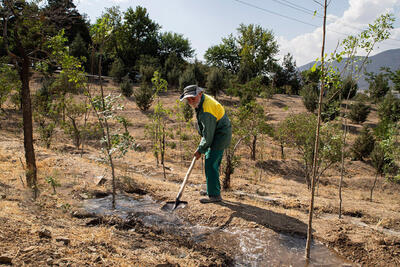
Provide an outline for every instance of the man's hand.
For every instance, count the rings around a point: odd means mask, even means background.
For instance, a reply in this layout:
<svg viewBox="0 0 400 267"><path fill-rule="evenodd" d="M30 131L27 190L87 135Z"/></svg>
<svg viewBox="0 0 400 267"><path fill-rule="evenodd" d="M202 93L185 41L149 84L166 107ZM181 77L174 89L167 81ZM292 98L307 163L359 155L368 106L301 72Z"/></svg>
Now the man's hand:
<svg viewBox="0 0 400 267"><path fill-rule="evenodd" d="M201 153L198 151L197 150L194 154L194 156L196 159L197 160L201 157Z"/></svg>

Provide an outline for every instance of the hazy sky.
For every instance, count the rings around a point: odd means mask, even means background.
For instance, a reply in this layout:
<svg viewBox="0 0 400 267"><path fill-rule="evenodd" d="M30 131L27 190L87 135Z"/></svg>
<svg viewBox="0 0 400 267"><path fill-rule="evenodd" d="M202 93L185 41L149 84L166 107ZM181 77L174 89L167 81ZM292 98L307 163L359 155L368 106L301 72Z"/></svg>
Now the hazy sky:
<svg viewBox="0 0 400 267"><path fill-rule="evenodd" d="M324 0L195 0L78 0L74 2L81 13L86 13L92 22L102 14L107 7L119 6L121 11L125 11L129 7L134 8L138 5L146 7L150 18L161 26L161 32L170 31L182 34L189 39L198 59L203 60L204 53L210 46L220 44L222 38L232 34L236 35L238 26L242 23L246 24L257 24L268 30L272 30L279 45L279 60L287 53L291 53L299 66L310 62L320 56L322 40L322 21L323 9L320 3ZM392 33L391 39L381 44L374 54L385 50L400 48L400 0L330 0L328 8L327 41L326 50L330 53L336 46L338 41L350 34L357 34L380 15L386 12L392 12L396 19ZM315 16L314 11L318 12Z"/></svg>

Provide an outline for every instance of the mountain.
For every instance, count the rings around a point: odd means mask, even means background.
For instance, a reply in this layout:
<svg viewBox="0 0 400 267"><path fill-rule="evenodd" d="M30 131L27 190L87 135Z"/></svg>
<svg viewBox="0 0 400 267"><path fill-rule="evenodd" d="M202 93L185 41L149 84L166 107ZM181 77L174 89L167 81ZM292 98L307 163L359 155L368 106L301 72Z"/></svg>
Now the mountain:
<svg viewBox="0 0 400 267"><path fill-rule="evenodd" d="M370 72L377 73L381 72L381 68L384 67L390 68L393 72L394 71L400 68L400 49L391 49L369 57L369 62L366 66L366 72ZM362 91L368 89L368 83L365 79L364 73L360 78L358 82L359 87ZM311 68L315 63L315 61L306 64L298 68L300 72ZM340 70L342 70L344 65L346 61L346 57L339 63L333 63ZM358 57L359 59L363 59L365 57ZM358 61L362 63L362 60Z"/></svg>

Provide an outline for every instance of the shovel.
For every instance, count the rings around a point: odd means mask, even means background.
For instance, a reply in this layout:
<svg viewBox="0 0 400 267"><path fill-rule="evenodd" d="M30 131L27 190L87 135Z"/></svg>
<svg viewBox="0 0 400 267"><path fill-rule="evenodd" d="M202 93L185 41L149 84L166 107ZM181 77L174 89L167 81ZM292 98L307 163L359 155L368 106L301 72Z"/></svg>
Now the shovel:
<svg viewBox="0 0 400 267"><path fill-rule="evenodd" d="M188 203L185 201L180 201L184 188L185 187L189 177L191 173L195 163L196 159L196 157L194 157L188 170L182 184L181 185L180 189L175 201L171 201L166 203L161 209L164 211L173 211L178 208L184 208Z"/></svg>

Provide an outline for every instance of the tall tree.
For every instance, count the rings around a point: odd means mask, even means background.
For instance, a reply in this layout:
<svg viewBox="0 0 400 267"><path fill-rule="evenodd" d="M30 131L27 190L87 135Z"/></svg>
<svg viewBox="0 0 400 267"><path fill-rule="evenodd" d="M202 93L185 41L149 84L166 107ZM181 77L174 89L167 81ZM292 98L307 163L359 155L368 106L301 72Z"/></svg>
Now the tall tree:
<svg viewBox="0 0 400 267"><path fill-rule="evenodd" d="M170 54L174 54L181 60L193 57L194 51L191 47L189 40L181 34L170 32L166 32L159 35L159 53L161 64L163 65Z"/></svg>
<svg viewBox="0 0 400 267"><path fill-rule="evenodd" d="M278 45L272 32L272 31L264 29L259 25L250 24L250 25L241 24L237 29L238 35L237 37L230 36L222 39L222 44L210 47L205 54L207 64L224 68L235 74L239 74L240 80L244 83L259 75L265 75L267 72L272 71L276 61L275 57L278 52Z"/></svg>
<svg viewBox="0 0 400 267"><path fill-rule="evenodd" d="M149 55L153 57L157 57L158 47L158 43L157 38L160 27L157 23L150 19L146 8L139 6L137 6L135 10L129 7L123 15L123 24L118 30L118 34L121 38L118 40L120 43L118 53L118 57L124 60L125 66L135 66L137 60L139 59L140 55Z"/></svg>
<svg viewBox="0 0 400 267"><path fill-rule="evenodd" d="M48 38L48 25L43 17L43 13L35 2L7 0L1 2L1 9L3 32L3 42L5 49L13 64L18 72L21 83L21 101L23 121L24 143L26 166L26 177L27 185L33 189L35 199L38 193L37 184L37 171L34 148L33 135L33 127L30 88L29 84L30 78L30 67L32 63L33 57L39 54L46 55L42 49L45 45Z"/></svg>

